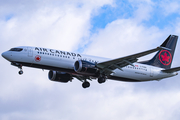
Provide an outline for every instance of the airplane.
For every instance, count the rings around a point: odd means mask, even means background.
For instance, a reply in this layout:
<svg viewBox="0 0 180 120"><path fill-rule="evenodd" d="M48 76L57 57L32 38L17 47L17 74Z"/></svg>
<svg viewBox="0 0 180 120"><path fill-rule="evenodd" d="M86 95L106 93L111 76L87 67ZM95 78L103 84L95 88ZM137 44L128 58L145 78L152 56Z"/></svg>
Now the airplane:
<svg viewBox="0 0 180 120"><path fill-rule="evenodd" d="M59 50L44 48L40 47L24 46L16 47L2 53L2 56L12 64L20 69L19 74L23 74L22 66L44 69L49 70L48 77L51 81L66 83L70 81L74 78L76 78L82 82L82 87L87 89L90 85L89 80L93 80L93 79L97 80L99 84L106 82L107 79L129 82L141 82L157 80L158 81L162 79L178 75L177 71L179 71L180 67L171 68L171 66L178 38L178 36L174 35L170 35L159 47L142 52L135 54L115 59L104 58L76 53L72 52L68 52ZM137 62L140 57L153 53L153 52L157 52L153 58L149 60Z"/></svg>

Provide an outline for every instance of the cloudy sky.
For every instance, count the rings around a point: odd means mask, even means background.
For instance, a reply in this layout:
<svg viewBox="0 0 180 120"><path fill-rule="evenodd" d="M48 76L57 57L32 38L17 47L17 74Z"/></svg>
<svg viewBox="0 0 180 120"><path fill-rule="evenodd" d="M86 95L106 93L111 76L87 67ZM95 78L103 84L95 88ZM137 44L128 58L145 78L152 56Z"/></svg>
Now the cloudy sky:
<svg viewBox="0 0 180 120"><path fill-rule="evenodd" d="M116 58L154 48L160 45L166 38L170 34L180 35L180 4L179 0L93 0L46 0L42 1L38 0L0 0L0 53L16 46L36 46L76 52L93 55L111 58ZM156 81L140 83L132 83L120 82L109 80L106 83L99 85L96 80L91 82L91 87L87 89L81 88L82 83L75 79L71 82L67 84L54 82L48 80L48 71L24 67L24 74L21 76L18 75L18 68L10 65L10 63L1 57L0 62L1 69L0 76L0 120L70 120L74 119L99 120L118 120L122 119L129 120L180 120L180 77L177 76L160 81ZM179 60L180 48L180 42L177 45L172 67L180 66ZM150 59L153 55L139 59L141 60Z"/></svg>

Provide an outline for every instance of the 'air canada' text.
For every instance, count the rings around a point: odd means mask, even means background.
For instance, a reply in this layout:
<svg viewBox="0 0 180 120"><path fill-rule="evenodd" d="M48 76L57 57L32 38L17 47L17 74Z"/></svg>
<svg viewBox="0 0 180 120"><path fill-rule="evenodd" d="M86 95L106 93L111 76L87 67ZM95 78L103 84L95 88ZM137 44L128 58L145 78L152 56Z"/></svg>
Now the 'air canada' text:
<svg viewBox="0 0 180 120"><path fill-rule="evenodd" d="M79 54L68 52L62 51L51 49L41 48L35 47L35 50L38 51L44 52L48 52L56 54L65 55L76 57L81 57L81 55Z"/></svg>

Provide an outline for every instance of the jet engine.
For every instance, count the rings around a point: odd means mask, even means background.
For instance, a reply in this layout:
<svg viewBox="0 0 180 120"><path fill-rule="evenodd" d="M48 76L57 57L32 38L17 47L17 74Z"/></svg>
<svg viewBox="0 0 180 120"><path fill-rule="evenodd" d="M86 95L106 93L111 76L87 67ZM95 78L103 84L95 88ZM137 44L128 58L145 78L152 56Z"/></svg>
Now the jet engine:
<svg viewBox="0 0 180 120"><path fill-rule="evenodd" d="M72 76L70 74L62 72L55 71L51 71L50 69L48 76L49 79L53 81L61 82L66 83L71 80L72 80Z"/></svg>
<svg viewBox="0 0 180 120"><path fill-rule="evenodd" d="M95 77L99 76L99 72L100 73L98 68L97 68L95 64L87 61L81 60L79 60L75 62L74 67L75 72L80 73L78 74L88 75L97 76Z"/></svg>

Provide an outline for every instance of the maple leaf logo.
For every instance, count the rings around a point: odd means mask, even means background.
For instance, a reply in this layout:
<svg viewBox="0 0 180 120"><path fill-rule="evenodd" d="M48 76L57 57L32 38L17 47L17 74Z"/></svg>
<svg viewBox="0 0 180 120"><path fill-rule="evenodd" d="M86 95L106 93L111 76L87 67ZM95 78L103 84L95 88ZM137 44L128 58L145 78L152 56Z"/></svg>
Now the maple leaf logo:
<svg viewBox="0 0 180 120"><path fill-rule="evenodd" d="M169 57L165 51L164 55L161 55L162 61L164 61L169 62L170 56Z"/></svg>
<svg viewBox="0 0 180 120"><path fill-rule="evenodd" d="M159 55L159 59L162 64L165 65L169 65L171 63L172 57L170 52L166 50L162 50Z"/></svg>
<svg viewBox="0 0 180 120"><path fill-rule="evenodd" d="M35 61L38 62L41 60L41 56L37 55L35 57Z"/></svg>

